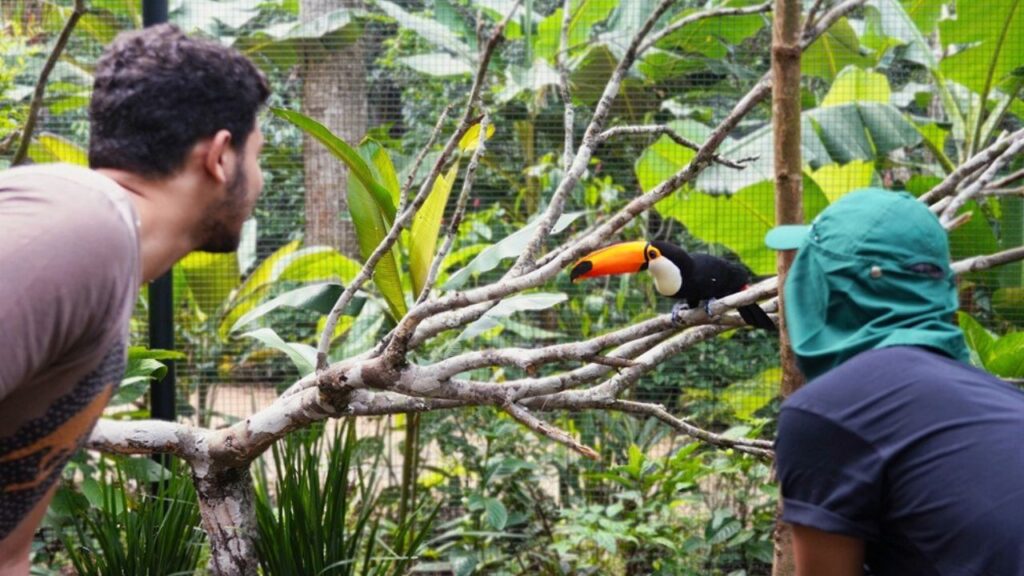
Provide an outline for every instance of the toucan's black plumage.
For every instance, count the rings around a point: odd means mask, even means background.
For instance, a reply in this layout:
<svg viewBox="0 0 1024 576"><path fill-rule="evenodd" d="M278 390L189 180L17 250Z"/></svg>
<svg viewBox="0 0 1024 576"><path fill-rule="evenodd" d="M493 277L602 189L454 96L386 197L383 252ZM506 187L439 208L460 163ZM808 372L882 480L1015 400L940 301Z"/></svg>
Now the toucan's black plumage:
<svg viewBox="0 0 1024 576"><path fill-rule="evenodd" d="M594 252L578 261L571 271L570 276L573 281L610 274L633 273L648 270L654 279L656 289L661 294L681 301L673 310L674 315L684 307L695 308L703 302L706 310L714 300L739 292L747 287L749 278L746 268L724 259L706 254L690 254L680 247L669 242L654 241L650 242L630 242L613 245ZM776 326L762 309L756 303L736 308L740 315L747 324L767 330L776 330Z"/></svg>

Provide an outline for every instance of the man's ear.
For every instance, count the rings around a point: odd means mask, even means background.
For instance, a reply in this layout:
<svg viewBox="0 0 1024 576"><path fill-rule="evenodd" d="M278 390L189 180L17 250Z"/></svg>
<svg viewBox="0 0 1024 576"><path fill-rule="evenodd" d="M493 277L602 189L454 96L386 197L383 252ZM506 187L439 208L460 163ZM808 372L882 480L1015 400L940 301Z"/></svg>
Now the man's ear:
<svg viewBox="0 0 1024 576"><path fill-rule="evenodd" d="M234 170L234 158L235 150L231 147L232 139L231 133L225 129L221 129L210 140L205 152L204 165L210 177L221 184L228 183L230 175L228 170Z"/></svg>

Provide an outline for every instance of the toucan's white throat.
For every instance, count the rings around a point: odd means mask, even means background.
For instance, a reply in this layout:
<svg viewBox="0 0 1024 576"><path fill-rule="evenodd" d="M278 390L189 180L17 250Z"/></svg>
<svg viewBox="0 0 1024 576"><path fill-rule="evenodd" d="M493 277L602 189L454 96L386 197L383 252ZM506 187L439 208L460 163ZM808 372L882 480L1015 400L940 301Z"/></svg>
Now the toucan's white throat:
<svg viewBox="0 0 1024 576"><path fill-rule="evenodd" d="M661 295L671 297L676 295L682 287L683 282L681 271L676 265L667 258L663 257L659 257L650 261L648 265L648 269L654 281L656 289Z"/></svg>

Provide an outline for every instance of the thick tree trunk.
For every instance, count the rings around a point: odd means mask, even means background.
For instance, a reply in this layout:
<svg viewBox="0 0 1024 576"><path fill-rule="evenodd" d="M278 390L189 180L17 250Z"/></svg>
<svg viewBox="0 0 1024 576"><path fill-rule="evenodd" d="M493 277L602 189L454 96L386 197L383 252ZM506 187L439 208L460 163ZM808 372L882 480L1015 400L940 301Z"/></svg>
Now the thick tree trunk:
<svg viewBox="0 0 1024 576"><path fill-rule="evenodd" d="M367 126L366 72L364 62L364 42L345 43L335 38L325 38L305 50L303 74L303 105L304 113L322 123L331 131L352 145L356 145L365 134ZM358 256L358 247L353 225L347 216L347 168L322 145L305 134L304 140L306 243L334 246L350 256ZM360 0L300 0L301 21L309 21L340 8L360 7Z"/></svg>
<svg viewBox="0 0 1024 576"><path fill-rule="evenodd" d="M803 223L801 141L801 108L800 104L801 64L800 36L801 32L801 0L775 0L772 53L774 156L777 224ZM782 370L781 395L786 397L802 385L803 377L796 364L785 327L783 286L786 274L795 255L795 251L783 251L778 254L777 268L779 281L780 329L780 354ZM795 572L792 548L792 536L789 526L777 519L774 537L775 546L773 568L773 576L792 576ZM777 517L781 518L782 506L780 502Z"/></svg>
<svg viewBox="0 0 1024 576"><path fill-rule="evenodd" d="M247 466L199 475L198 471L194 476L203 527L211 544L211 556L208 567L211 573L217 576L256 576L258 567L255 541L257 531L252 480Z"/></svg>

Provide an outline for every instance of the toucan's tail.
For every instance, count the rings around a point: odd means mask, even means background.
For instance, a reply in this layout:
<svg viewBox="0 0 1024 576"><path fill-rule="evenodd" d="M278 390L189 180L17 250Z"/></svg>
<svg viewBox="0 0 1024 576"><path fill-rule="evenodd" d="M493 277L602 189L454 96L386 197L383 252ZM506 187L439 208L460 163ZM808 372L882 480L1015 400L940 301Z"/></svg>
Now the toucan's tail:
<svg viewBox="0 0 1024 576"><path fill-rule="evenodd" d="M749 325L769 331L777 331L777 327L765 311L758 304L752 304L744 306L738 307L737 310L745 322Z"/></svg>

